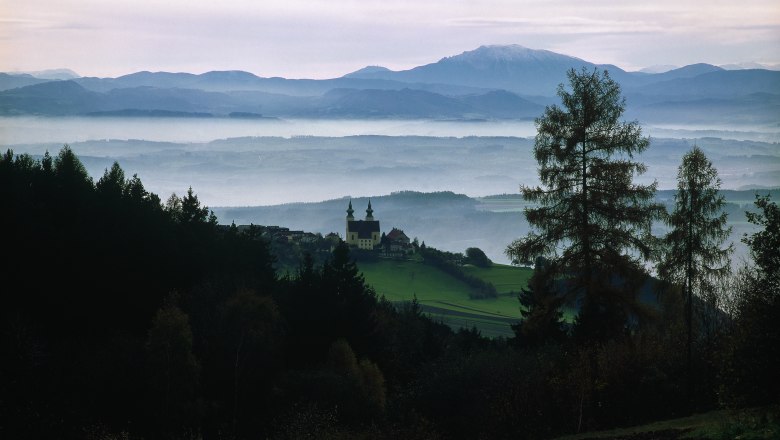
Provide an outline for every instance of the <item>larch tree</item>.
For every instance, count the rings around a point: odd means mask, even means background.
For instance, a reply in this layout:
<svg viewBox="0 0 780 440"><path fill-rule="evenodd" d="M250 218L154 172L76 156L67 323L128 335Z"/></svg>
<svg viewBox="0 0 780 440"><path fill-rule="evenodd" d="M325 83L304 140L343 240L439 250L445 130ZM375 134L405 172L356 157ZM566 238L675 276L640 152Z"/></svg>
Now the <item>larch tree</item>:
<svg viewBox="0 0 780 440"><path fill-rule="evenodd" d="M665 219L665 223L671 228L663 240L662 258L658 266L659 277L664 280L684 287L689 310L693 295L708 300L716 288L716 282L730 275L729 257L733 249L733 245L722 247L731 232L731 227L727 227L727 215L723 208L725 204L725 197L719 193L721 181L712 163L698 146L694 146L692 150L684 155L678 171L678 185L673 211Z"/></svg>
<svg viewBox="0 0 780 440"><path fill-rule="evenodd" d="M732 231L727 225L727 215L723 208L725 204L725 197L719 193L721 181L712 163L697 145L684 156L678 171L678 187L673 211L664 219L670 230L664 238L658 270L659 277L668 284L681 286L685 300L685 318L687 330L687 345L689 397L692 397L692 384L693 380L691 360L692 355L694 298L698 298L705 307L702 316L710 315L717 306L717 283L730 275L730 257L734 245L722 246Z"/></svg>
<svg viewBox="0 0 780 440"><path fill-rule="evenodd" d="M580 302L580 310L574 334L586 340L604 340L612 338L624 328L631 313L639 311L635 295L645 279L644 261L651 256L654 241L649 238L652 221L660 217L663 208L654 202L656 183L644 185L634 183L634 177L647 171L645 165L634 160L634 156L644 151L649 146L649 138L643 137L638 123L620 121L626 105L618 84L604 71L572 70L568 72L571 91L560 85L558 91L563 107L555 105L546 108L544 115L536 120L537 132L534 151L542 186L521 186L524 199L537 206L526 209L525 215L532 229L528 235L511 243L505 251L512 261L529 262L541 256L549 260L549 274L563 281L559 284L568 303Z"/></svg>

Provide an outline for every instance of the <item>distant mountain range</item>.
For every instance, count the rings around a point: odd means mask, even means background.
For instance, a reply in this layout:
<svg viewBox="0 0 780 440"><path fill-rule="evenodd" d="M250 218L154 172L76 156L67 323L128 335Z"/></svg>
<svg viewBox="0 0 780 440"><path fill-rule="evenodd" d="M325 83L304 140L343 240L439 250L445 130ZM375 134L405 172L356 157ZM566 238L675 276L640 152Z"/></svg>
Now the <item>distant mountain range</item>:
<svg viewBox="0 0 780 440"><path fill-rule="evenodd" d="M599 65L577 58L544 50L535 50L516 45L503 46L486 46L409 70L395 71L379 66L370 66L337 78L323 80L266 78L242 71L214 71L201 74L158 72L139 72L114 78L78 77L71 71L48 72L48 79L41 75L0 73L0 115L32 115L218 116L249 114L273 117L350 118L508 119L528 119L540 115L545 105L556 102L555 93L558 85L565 82L568 69L605 69L621 84L628 103L628 116L644 121L685 123L712 115L712 123L732 122L736 117L741 122L772 124L780 120L780 72L764 69L730 70L707 64L695 64L678 68L659 65L641 72L627 72L613 65Z"/></svg>

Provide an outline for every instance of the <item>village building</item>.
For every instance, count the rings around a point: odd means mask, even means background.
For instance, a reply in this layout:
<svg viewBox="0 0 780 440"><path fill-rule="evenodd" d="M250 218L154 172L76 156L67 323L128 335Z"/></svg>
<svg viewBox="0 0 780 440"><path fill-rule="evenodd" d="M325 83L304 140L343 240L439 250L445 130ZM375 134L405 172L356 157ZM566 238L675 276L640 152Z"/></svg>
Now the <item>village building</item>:
<svg viewBox="0 0 780 440"><path fill-rule="evenodd" d="M369 199L365 220L355 220L351 199L347 210L346 225L346 241L348 245L355 246L360 249L373 250L380 242L380 226L379 221L374 219L373 214L373 210Z"/></svg>
<svg viewBox="0 0 780 440"><path fill-rule="evenodd" d="M405 252L411 248L411 241L407 235L401 230L394 227L390 232L385 235L385 246L388 251L394 253L401 252Z"/></svg>

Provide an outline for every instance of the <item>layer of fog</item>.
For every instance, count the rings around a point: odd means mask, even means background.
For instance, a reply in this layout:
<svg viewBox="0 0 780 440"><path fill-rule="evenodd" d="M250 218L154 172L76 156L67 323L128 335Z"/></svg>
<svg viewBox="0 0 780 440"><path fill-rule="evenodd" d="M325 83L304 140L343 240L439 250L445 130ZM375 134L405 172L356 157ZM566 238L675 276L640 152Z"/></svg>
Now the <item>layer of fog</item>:
<svg viewBox="0 0 780 440"><path fill-rule="evenodd" d="M123 140L133 139L160 142L208 142L213 140L249 136L276 136L280 137L313 136L336 137L358 135L462 137L471 136L496 136L533 137L535 133L534 121L454 121L406 120L292 119L288 120L274 119L185 118L40 117L20 116L16 117L0 117L0 146L37 143L51 143L58 144L110 139ZM721 126L664 124L660 125L643 125L644 134L654 137L685 138L717 137L723 139L780 142L780 126L739 125Z"/></svg>
<svg viewBox="0 0 780 440"><path fill-rule="evenodd" d="M527 234L530 230L523 214L524 207L529 206L519 195L511 195L472 199L450 193L418 193L400 192L389 195L371 198L375 218L380 220L382 231L387 232L396 227L436 248L453 252L462 252L469 247L479 247L494 261L500 263L510 263L504 252L507 245L515 239ZM349 200L342 198L318 203L297 203L269 206L243 207L217 207L213 210L223 223L275 225L282 225L294 230L300 230L323 233L336 232L343 236L345 228L345 213ZM748 256L747 246L740 241L744 234L756 232L756 227L746 221L745 210L755 211L753 191L725 191L726 202L725 209L732 232L727 242L736 245L732 261L735 268ZM351 198L356 218L363 218L369 198ZM669 210L673 209L674 191L659 191L656 196L657 201L664 204ZM661 237L668 230L659 222L653 228L653 235ZM772 200L780 198L780 190L772 190Z"/></svg>
<svg viewBox="0 0 780 440"><path fill-rule="evenodd" d="M203 203L209 206L251 206L320 201L345 197L376 196L403 190L427 192L450 191L476 197L498 194L517 194L520 186L538 184L537 165L533 157L534 122L347 121L260 121L223 119L47 118L0 118L0 147L40 156L47 150L54 154L67 142L80 157L95 180L117 160L128 175L139 174L147 189L165 198L172 193L183 194L191 185ZM661 189L674 189L681 156L695 144L703 148L719 172L724 189L780 187L780 130L755 131L757 127L745 127L741 130L700 127L643 127L652 137L651 147L637 158L646 164L649 171L638 180L645 183L657 181ZM482 247L497 261L507 261L501 253L509 238L523 234L523 216L518 212L506 221L492 223L429 219L434 229L419 226L410 221L389 225L408 228L432 245L451 251L463 251L466 245ZM315 226L298 218L257 218L241 218L239 222L263 223L273 220L281 225L306 229ZM340 232L341 205L330 223L319 223L312 232ZM228 224L232 218L219 218Z"/></svg>

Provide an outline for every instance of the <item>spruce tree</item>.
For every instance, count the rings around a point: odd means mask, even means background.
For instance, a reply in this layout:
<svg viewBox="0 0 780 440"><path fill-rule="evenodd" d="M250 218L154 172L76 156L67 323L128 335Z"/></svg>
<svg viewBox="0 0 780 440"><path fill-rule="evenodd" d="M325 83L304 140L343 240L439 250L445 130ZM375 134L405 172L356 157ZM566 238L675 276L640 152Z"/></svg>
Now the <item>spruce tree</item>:
<svg viewBox="0 0 780 440"><path fill-rule="evenodd" d="M619 85L604 71L572 70L568 72L570 92L560 85L558 91L564 107L550 106L536 122L537 129L534 150L542 186L521 186L525 200L538 206L524 211L533 232L507 246L506 254L514 261L529 262L540 256L549 258L551 272L562 279L562 290L569 302L579 301L580 309L575 332L585 340L603 340L611 338L625 326L631 310L637 311L636 293L644 278L643 262L651 255L653 241L649 239L651 222L660 216L661 207L653 202L656 184L642 185L633 182L633 177L646 171L645 165L634 160L634 156L644 151L649 145L649 139L642 136L639 123L620 121L625 108Z"/></svg>

